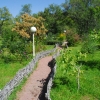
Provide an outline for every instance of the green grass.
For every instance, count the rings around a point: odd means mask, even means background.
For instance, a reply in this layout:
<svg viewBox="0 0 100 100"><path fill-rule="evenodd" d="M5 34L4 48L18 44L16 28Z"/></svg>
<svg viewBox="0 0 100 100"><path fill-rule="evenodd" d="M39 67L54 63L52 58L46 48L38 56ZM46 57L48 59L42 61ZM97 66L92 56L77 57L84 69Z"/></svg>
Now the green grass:
<svg viewBox="0 0 100 100"><path fill-rule="evenodd" d="M26 64L27 65L29 61L23 61L21 64L20 62L8 63L9 64L1 62L0 65L0 89L2 89L7 83L8 82L12 79L13 79L14 75L15 76L19 69L23 68L23 66L24 68Z"/></svg>
<svg viewBox="0 0 100 100"><path fill-rule="evenodd" d="M24 86L27 80L27 78L24 78L22 82L17 86L8 98L8 100L15 100L17 95L17 92L22 90L23 84Z"/></svg>
<svg viewBox="0 0 100 100"><path fill-rule="evenodd" d="M54 45L44 45L46 46L46 50L50 50L54 48Z"/></svg>
<svg viewBox="0 0 100 100"><path fill-rule="evenodd" d="M56 65L58 66L57 69L56 75L53 82L53 86L51 90L51 94L50 95L52 100L100 100L100 51L97 51L93 54L88 54L86 59L81 60L82 64L81 70L84 72L80 74L80 88L78 92L77 87L77 74L75 75L69 75L69 78L68 78L65 73L64 75L61 69L61 66L64 64ZM70 55L71 56L77 51L81 48L79 47L72 47L68 49L72 49L72 51ZM62 60L58 58L57 61L58 59L57 63L58 62L60 61L58 60Z"/></svg>
<svg viewBox="0 0 100 100"><path fill-rule="evenodd" d="M94 70L88 70L83 72L85 73L81 75L80 80L80 90L81 91L77 92L77 88L76 77L70 77L71 79L70 81L68 80L67 79L65 76L63 76L61 74L57 76L61 76L60 75L63 77L57 77L56 75L54 82L52 83L54 84L51 91L51 96L52 100L87 100L90 98L89 100L98 100L100 99L100 71L96 69ZM57 74L61 73L61 71L56 73L59 73ZM85 98L87 97L87 99ZM83 98L85 99L82 99Z"/></svg>

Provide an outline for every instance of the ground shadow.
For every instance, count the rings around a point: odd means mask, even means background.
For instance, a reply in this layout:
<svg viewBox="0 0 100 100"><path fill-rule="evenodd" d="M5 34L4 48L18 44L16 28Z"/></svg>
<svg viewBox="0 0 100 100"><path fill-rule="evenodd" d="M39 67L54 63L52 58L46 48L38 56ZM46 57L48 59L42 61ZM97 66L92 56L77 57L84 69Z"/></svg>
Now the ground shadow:
<svg viewBox="0 0 100 100"><path fill-rule="evenodd" d="M79 61L79 63L82 63L80 64L87 66L83 68L87 69L90 68L91 69L98 68L96 69L100 70L100 61Z"/></svg>
<svg viewBox="0 0 100 100"><path fill-rule="evenodd" d="M37 80L38 81L42 82L40 83L43 84L43 87L39 87L43 89L42 90L38 98L38 100L46 100L45 95L45 94L47 91L47 85L49 81L53 70L52 69L54 68L55 64L56 63L54 57L48 64L48 65L51 69L51 71L48 76L47 79Z"/></svg>

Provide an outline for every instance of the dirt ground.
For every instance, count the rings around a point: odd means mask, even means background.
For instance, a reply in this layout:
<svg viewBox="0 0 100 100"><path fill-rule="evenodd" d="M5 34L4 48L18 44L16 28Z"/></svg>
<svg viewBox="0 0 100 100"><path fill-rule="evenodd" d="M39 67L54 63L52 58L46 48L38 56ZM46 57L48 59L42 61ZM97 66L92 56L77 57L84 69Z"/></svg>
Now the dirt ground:
<svg viewBox="0 0 100 100"><path fill-rule="evenodd" d="M17 99L15 100L45 100L44 97L44 93L42 92L46 91L44 89L46 82L47 79L51 71L50 66L49 68L48 63L52 60L52 56L49 56L45 57L39 60L37 67L30 76L27 81L25 85L24 87L23 85L22 91L18 92L17 95Z"/></svg>

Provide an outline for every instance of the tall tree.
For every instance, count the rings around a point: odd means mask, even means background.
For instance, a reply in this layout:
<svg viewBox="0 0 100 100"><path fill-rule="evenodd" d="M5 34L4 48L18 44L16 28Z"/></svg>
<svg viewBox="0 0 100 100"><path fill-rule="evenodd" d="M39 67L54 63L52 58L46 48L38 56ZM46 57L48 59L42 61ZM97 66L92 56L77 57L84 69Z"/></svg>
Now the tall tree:
<svg viewBox="0 0 100 100"><path fill-rule="evenodd" d="M98 18L100 19L100 17L97 16L99 16L100 14L100 10L98 10L100 7L100 0L69 0L71 1L67 0L66 0L65 4L62 6L66 9L64 9L67 13L68 11L69 16L74 22L79 34L88 33L90 33L88 32L95 28L99 25L98 20Z"/></svg>
<svg viewBox="0 0 100 100"><path fill-rule="evenodd" d="M12 30L17 32L18 33L23 37L28 38L31 40L32 40L32 32L31 34L30 29L33 25L34 26L37 28L37 31L35 35L41 36L41 35L46 33L47 31L45 28L44 24L42 23L44 23L44 19L41 17L36 18L31 16L27 14L23 14L21 17L21 22L16 22L16 23L13 29Z"/></svg>
<svg viewBox="0 0 100 100"><path fill-rule="evenodd" d="M20 15L22 15L26 13L30 15L31 15L32 11L31 8L31 4L25 4L24 6L23 4L21 11L20 10Z"/></svg>
<svg viewBox="0 0 100 100"><path fill-rule="evenodd" d="M39 12L38 14L42 16L44 19L45 17L45 23L47 30L48 28L48 33L57 34L57 33L61 33L64 29L64 25L65 25L63 16L62 15L62 8L61 10L60 6L53 4L51 4L51 6L50 4L48 8L45 8L44 12Z"/></svg>
<svg viewBox="0 0 100 100"><path fill-rule="evenodd" d="M6 7L2 7L4 8L0 8L0 35L2 32L2 28L5 22L11 20L12 16L9 11Z"/></svg>

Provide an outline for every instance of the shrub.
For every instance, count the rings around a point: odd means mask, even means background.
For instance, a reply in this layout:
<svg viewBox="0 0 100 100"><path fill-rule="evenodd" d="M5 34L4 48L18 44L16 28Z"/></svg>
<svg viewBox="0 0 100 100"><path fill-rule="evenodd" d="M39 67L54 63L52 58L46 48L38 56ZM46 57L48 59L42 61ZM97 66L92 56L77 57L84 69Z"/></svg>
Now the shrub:
<svg viewBox="0 0 100 100"><path fill-rule="evenodd" d="M10 52L11 51L7 48L5 48L2 50L1 57L5 63L7 63L11 61L15 61L16 60L16 56Z"/></svg>
<svg viewBox="0 0 100 100"><path fill-rule="evenodd" d="M60 42L57 37L58 37L58 36L51 33L49 33L46 38L45 41L47 45L55 45L55 44Z"/></svg>
<svg viewBox="0 0 100 100"><path fill-rule="evenodd" d="M66 32L66 38L68 42L69 43L67 44L72 46L76 44L80 41L80 37L79 36L75 31L74 29L68 29Z"/></svg>
<svg viewBox="0 0 100 100"><path fill-rule="evenodd" d="M95 35L92 34L88 35L86 38L85 36L85 41L83 43L81 50L82 53L94 53L97 49L97 38L96 40Z"/></svg>
<svg viewBox="0 0 100 100"><path fill-rule="evenodd" d="M66 40L66 35L63 33L61 33L58 37L59 42L60 41L62 41Z"/></svg>

